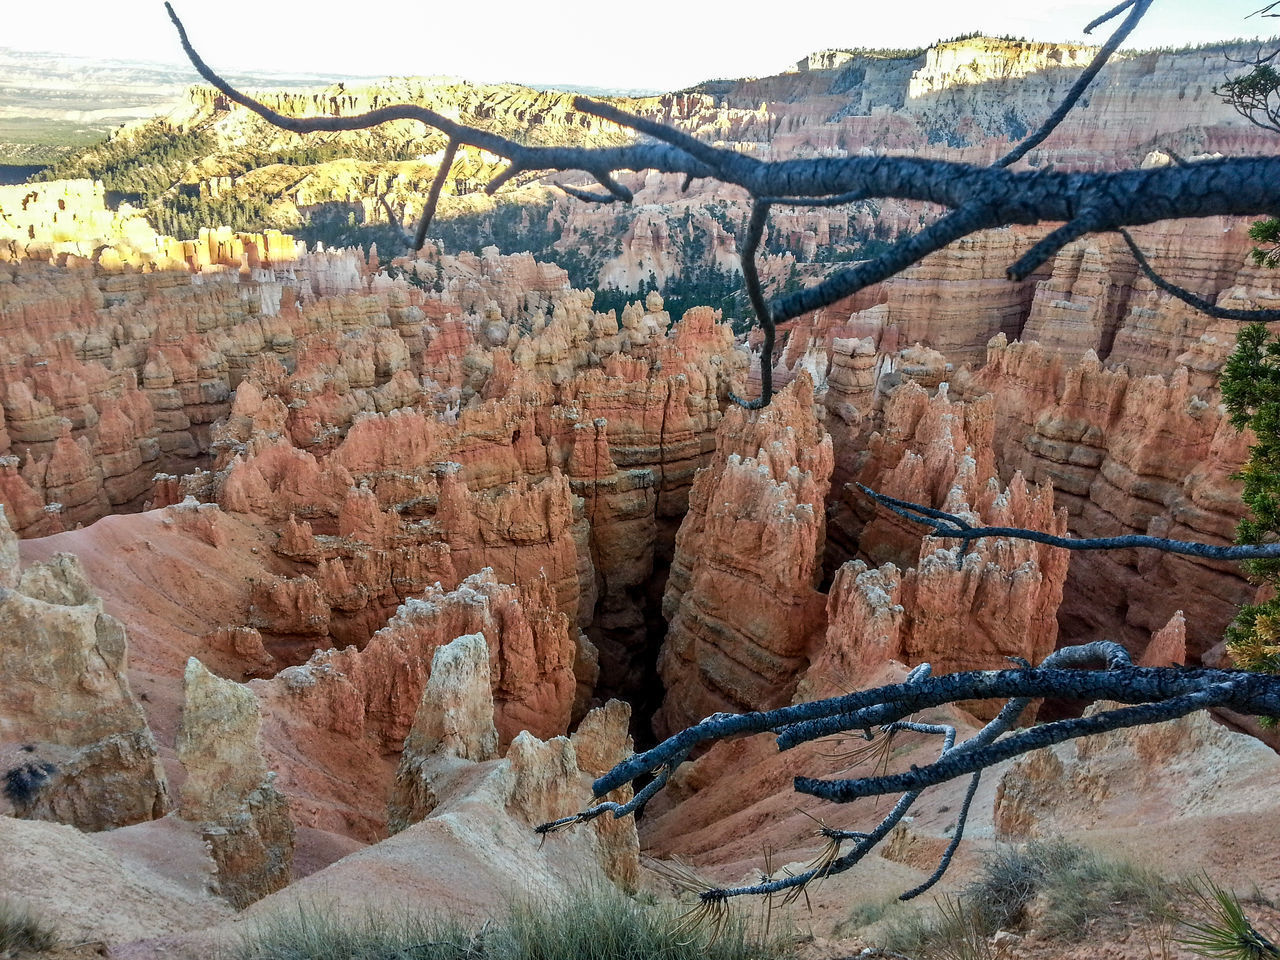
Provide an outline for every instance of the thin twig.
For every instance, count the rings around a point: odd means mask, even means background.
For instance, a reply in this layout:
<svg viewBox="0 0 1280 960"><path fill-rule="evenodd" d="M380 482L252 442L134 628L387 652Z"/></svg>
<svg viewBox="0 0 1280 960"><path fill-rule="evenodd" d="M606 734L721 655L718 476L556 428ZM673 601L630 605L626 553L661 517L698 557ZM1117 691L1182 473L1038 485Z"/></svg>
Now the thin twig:
<svg viewBox="0 0 1280 960"><path fill-rule="evenodd" d="M1280 309L1240 309L1220 307L1163 278L1151 266L1141 250L1127 230L1120 228L1119 232L1144 275L1159 289L1184 302L1209 316L1220 319L1249 322L1269 322L1280 321ZM1280 543L1276 547L1280 551Z"/></svg>
<svg viewBox="0 0 1280 960"><path fill-rule="evenodd" d="M757 200L753 205L751 215L740 248L740 258L744 281L750 303L764 334L760 357L761 394L754 400L745 400L732 391L728 394L731 401L749 410L756 410L768 405L772 398L772 374L775 327L769 306L765 301L761 287L756 259L756 254L767 223L770 206L768 202Z"/></svg>
<svg viewBox="0 0 1280 960"><path fill-rule="evenodd" d="M796 791L838 803L850 802L863 797L878 796L905 790L920 790L988 767L1028 752L1081 737L1135 726L1159 723L1222 704L1232 698L1233 681L1210 685L1193 693L1152 704L1144 704L1112 710L1090 716L1052 722L998 741L990 746L970 751L956 750L933 764L902 773L875 778L832 780L803 777L794 778Z"/></svg>
<svg viewBox="0 0 1280 960"><path fill-rule="evenodd" d="M984 226L990 210L984 203L975 202L955 210L916 233L899 241L879 257L836 272L816 285L782 297L770 304L770 313L774 323L781 323L833 303L894 275L958 239Z"/></svg>
<svg viewBox="0 0 1280 960"><path fill-rule="evenodd" d="M1120 14L1133 5L1134 0L1123 0L1119 4L1097 17L1086 26L1083 31L1086 34L1090 34L1097 27L1107 22Z"/></svg>
<svg viewBox="0 0 1280 960"><path fill-rule="evenodd" d="M427 231L435 213L444 183L453 165L458 145L457 140L451 137L446 146L440 166L431 184L427 202L424 208L414 240L413 247L414 252L420 250L425 242Z"/></svg>
<svg viewBox="0 0 1280 960"><path fill-rule="evenodd" d="M858 482L857 487L867 496L903 518L930 528L935 536L945 539L958 539L967 544L978 539L995 537L1024 540L1075 551L1087 551L1144 548L1210 560L1231 561L1280 558L1280 543L1235 545L1217 545L1134 534L1099 538L1076 538L1059 536L1027 528L1009 527L974 527L961 517L880 493Z"/></svg>
<svg viewBox="0 0 1280 960"><path fill-rule="evenodd" d="M953 836L933 874L919 885L899 895L898 899L904 901L911 900L929 890L942 878L949 866L962 839L970 808L980 781L981 770L973 774L961 806Z"/></svg>

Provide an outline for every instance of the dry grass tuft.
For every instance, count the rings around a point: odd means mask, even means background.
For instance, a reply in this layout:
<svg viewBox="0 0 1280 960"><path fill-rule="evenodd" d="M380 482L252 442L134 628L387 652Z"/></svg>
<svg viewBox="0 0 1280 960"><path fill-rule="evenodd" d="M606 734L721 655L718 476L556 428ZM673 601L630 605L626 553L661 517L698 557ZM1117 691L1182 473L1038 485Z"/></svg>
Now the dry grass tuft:
<svg viewBox="0 0 1280 960"><path fill-rule="evenodd" d="M52 926L35 917L29 908L8 899L0 899L0 958L10 958L22 953L32 953L50 950L58 943L58 938Z"/></svg>

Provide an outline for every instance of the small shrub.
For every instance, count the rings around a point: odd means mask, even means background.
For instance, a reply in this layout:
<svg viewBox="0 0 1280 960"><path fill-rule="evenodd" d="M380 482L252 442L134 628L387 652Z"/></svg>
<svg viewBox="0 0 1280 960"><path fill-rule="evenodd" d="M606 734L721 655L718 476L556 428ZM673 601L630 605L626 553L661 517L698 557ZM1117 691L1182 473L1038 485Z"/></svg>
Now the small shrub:
<svg viewBox="0 0 1280 960"><path fill-rule="evenodd" d="M1039 926L1050 937L1067 940L1077 939L1091 921L1105 922L1117 913L1117 907L1125 907L1130 918L1134 912L1148 920L1157 920L1164 916L1175 893L1175 887L1154 872L1124 861L1112 861L1085 855L1068 868L1047 877L1044 887L1046 910Z"/></svg>
<svg viewBox="0 0 1280 960"><path fill-rule="evenodd" d="M898 902L897 897L891 897L887 899L865 901L857 904L852 908L849 915L840 926L852 930L864 928L878 922L893 910Z"/></svg>
<svg viewBox="0 0 1280 960"><path fill-rule="evenodd" d="M39 763L33 762L9 769L3 776L3 786L0 790L13 805L20 809L28 805L56 771L56 767L49 763Z"/></svg>
<svg viewBox="0 0 1280 960"><path fill-rule="evenodd" d="M0 899L0 958L9 958L20 952L35 952L46 951L55 946L58 941L57 935L51 927L34 916L29 908L7 899Z"/></svg>
<svg viewBox="0 0 1280 960"><path fill-rule="evenodd" d="M933 932L934 928L918 909L904 906L886 910L880 934L876 939L877 943L889 951L910 956L922 956Z"/></svg>
<svg viewBox="0 0 1280 960"><path fill-rule="evenodd" d="M768 940L754 936L746 923L731 919L720 927L715 939L698 929L682 937L674 936L678 912L669 905L645 906L611 889L590 889L560 902L514 904L505 918L472 931L455 920L418 916L408 913L370 913L356 919L341 917L331 910L309 905L264 919L241 943L233 960L564 960L770 960L790 956L790 950L780 939Z"/></svg>
<svg viewBox="0 0 1280 960"><path fill-rule="evenodd" d="M1027 907L1035 897L1048 873L1061 871L1070 861L1083 854L1082 850L1060 843L1033 842L1024 846L999 848L987 856L977 879L961 891L962 898L979 905L983 915L983 925L990 935L1000 929L1015 927L1022 920Z"/></svg>
<svg viewBox="0 0 1280 960"><path fill-rule="evenodd" d="M914 912L894 916L888 911L878 939L883 947L902 954L949 960L986 960L991 954L991 937L999 930L1027 925L1033 903L1038 906L1035 928L1050 939L1078 941L1090 923L1106 923L1110 918L1129 923L1135 911L1151 921L1165 917L1176 889L1156 874L1125 862L1105 860L1079 847L1062 842L1038 842L998 849L987 856L976 879L961 889L958 896L937 900L938 914L931 919Z"/></svg>
<svg viewBox="0 0 1280 960"><path fill-rule="evenodd" d="M945 897L939 901L939 915L938 924L931 936L932 949L928 955L939 960L993 960L994 955L990 937L995 931L990 927L991 915L980 901Z"/></svg>

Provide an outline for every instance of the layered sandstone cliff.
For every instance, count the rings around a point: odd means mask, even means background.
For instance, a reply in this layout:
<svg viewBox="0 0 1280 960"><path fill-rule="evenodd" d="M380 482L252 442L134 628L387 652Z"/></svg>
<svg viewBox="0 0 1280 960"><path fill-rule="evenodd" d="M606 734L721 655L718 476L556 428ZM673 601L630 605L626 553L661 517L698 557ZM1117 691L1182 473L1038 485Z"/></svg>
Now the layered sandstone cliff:
<svg viewBox="0 0 1280 960"><path fill-rule="evenodd" d="M832 463L831 440L815 419L812 385L802 376L759 413L733 408L717 435L717 448L711 463L695 477L688 513L681 526L662 609L670 625L658 667L667 695L655 725L660 734L670 733L721 710L765 709L786 702L823 625L822 596L816 589L825 537L825 500Z"/></svg>

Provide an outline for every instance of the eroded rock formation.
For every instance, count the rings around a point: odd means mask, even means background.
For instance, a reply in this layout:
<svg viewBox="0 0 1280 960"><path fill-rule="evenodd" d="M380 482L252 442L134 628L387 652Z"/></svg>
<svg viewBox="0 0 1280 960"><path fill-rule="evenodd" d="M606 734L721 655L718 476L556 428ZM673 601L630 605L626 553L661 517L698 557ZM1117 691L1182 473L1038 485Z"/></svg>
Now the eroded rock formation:
<svg viewBox="0 0 1280 960"><path fill-rule="evenodd" d="M0 516L0 543L6 544L0 600L0 641L4 665L4 695L0 713L0 750L3 754L4 797L15 816L70 823L84 830L104 830L163 816L169 805L165 776L159 765L155 740L126 676L128 646L124 625L106 612L74 556L61 553L48 562L31 564L19 573L13 533Z"/></svg>
<svg viewBox="0 0 1280 960"><path fill-rule="evenodd" d="M811 382L801 376L761 412L732 409L717 436L717 449L711 464L695 478L689 510L677 538L676 553L663 604L670 626L659 667L668 694L655 725L660 732L673 732L719 710L763 709L786 702L823 626L823 601L817 588L825 536L825 500L832 464L831 439L816 420Z"/></svg>
<svg viewBox="0 0 1280 960"><path fill-rule="evenodd" d="M1150 554L1077 557L1027 542L986 538L964 551L877 507L851 483L990 523L1085 536L1133 532L1227 541L1242 510L1234 480L1250 441L1226 423L1215 384L1234 333L1158 293L1115 239L1085 237L1016 285L1004 272L1042 233L1022 226L977 235L842 303L787 324L772 358L705 306L674 321L658 293L608 313L559 266L494 248L450 254L432 245L385 268L374 252L305 250L284 235L209 230L184 243L158 237L94 185L67 182L0 194L0 498L31 562L20 571L15 538L0 535L0 619L9 618L0 741L22 813L95 829L143 820L139 844L168 832L232 902L262 916L331 889L362 903L390 876L459 909L521 882L551 893L598 871L630 888L640 878L634 821L605 818L536 846L529 828L589 804L588 782L632 749L629 734L670 733L715 711L760 708L896 679L924 660L938 673L1041 659L1059 643L1120 638L1146 663L1195 662L1251 589L1234 569ZM635 109L759 153L836 155L870 147L989 163L1077 72L1081 49L962 40L900 62L831 54L794 73L635 102ZM598 275L624 289L710 267L731 272L742 197L635 174L638 208L625 214L555 199L522 212L522 228L579 257L607 236ZM1205 91L1203 54L1128 57L1109 66L1093 102L1031 159L1101 169L1131 162L1158 139L1185 155L1258 149L1253 134ZM744 741L718 746L679 773L649 821L663 853L684 850L739 870L759 827L796 850L811 842L788 789L817 759ZM1177 802L1199 817L1219 783L1196 763L1249 755L1210 727L1189 722L1018 763L1005 776L995 821L1013 835L1087 817L1046 790L1111 803L1128 763L1156 790L1167 766L1190 770ZM892 204L776 213L763 270L774 283L798 282L922 226L934 212ZM1275 306L1276 280L1244 263L1247 223L1212 220L1134 234L1170 278L1224 304ZM944 801L886 848L896 870L913 871L945 843ZM429 162L373 173L397 213L413 213ZM383 93L335 91L272 101L305 112L363 110ZM728 407L728 390L751 393L766 363L786 389L760 413ZM287 202L356 195L349 172L319 172ZM45 836L88 865L102 858L55 832L9 830L25 851ZM184 129L229 109L199 92L172 122ZM186 769L177 818L169 818L159 762ZM568 101L548 93L532 113L558 137ZM455 95L507 123L512 103L465 90ZM253 184L218 175L199 185L207 196L231 196ZM138 637L131 664L107 607ZM1100 123L1101 103L1129 120L1149 109L1149 123ZM1163 70L1131 97L1126 77ZM936 717L968 730L973 716L951 710ZM518 196L546 200L544 187L526 183Z"/></svg>
<svg viewBox="0 0 1280 960"><path fill-rule="evenodd" d="M267 770L259 744L260 714L257 699L245 686L214 676L194 657L187 664L184 679L184 703L177 745L178 757L187 773L180 792L178 812L183 819L199 823L216 865L219 893L239 909L289 884L295 835L285 798L274 786L274 774Z"/></svg>

